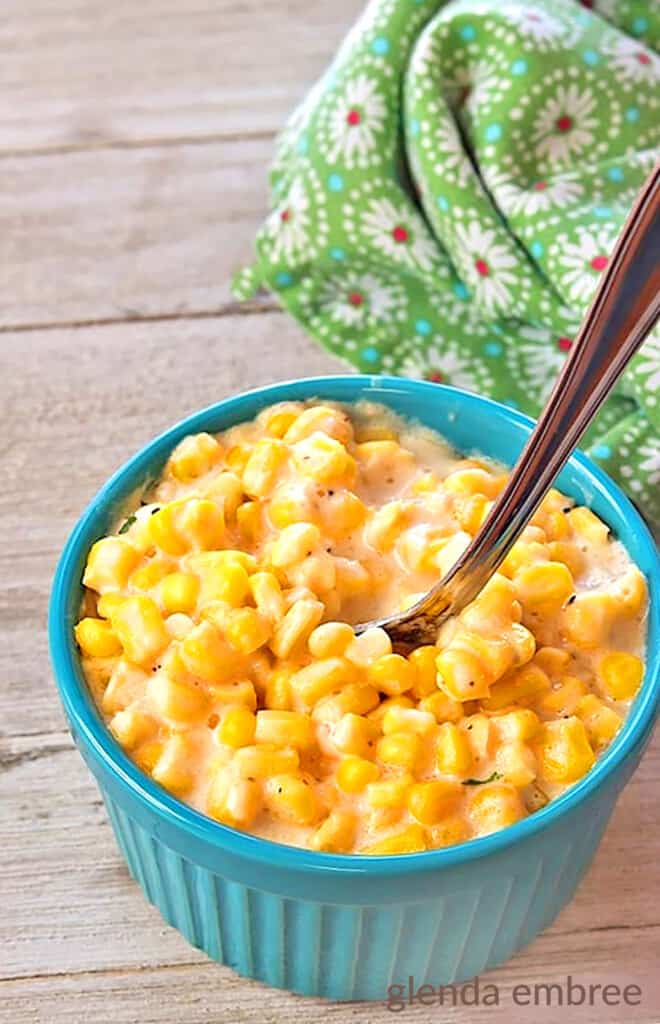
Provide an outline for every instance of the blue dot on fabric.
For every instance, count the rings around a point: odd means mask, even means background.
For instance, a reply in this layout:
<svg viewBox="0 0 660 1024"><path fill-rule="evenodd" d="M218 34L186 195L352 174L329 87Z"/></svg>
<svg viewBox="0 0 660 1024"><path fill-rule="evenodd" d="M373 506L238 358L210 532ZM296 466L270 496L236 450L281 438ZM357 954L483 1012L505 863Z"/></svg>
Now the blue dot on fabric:
<svg viewBox="0 0 660 1024"><path fill-rule="evenodd" d="M457 281L452 285L452 289L456 297L466 302L470 297L470 293L467 287L463 282Z"/></svg>
<svg viewBox="0 0 660 1024"><path fill-rule="evenodd" d="M594 457L601 459L608 459L612 454L612 450L610 446L603 443L592 446L591 453Z"/></svg>
<svg viewBox="0 0 660 1024"><path fill-rule="evenodd" d="M380 55L384 55L389 51L390 45L388 39L384 37L377 37L372 43L371 48L373 53Z"/></svg>
<svg viewBox="0 0 660 1024"><path fill-rule="evenodd" d="M302 137L298 140L297 147L296 146L298 154L307 154L309 147L309 143L307 137Z"/></svg>
<svg viewBox="0 0 660 1024"><path fill-rule="evenodd" d="M632 31L636 34L640 34L646 31L648 27L648 22L647 18L639 16L633 19L631 26Z"/></svg>
<svg viewBox="0 0 660 1024"><path fill-rule="evenodd" d="M448 211L450 205L448 199L444 196L438 196L436 200L436 204L439 209L444 212Z"/></svg>
<svg viewBox="0 0 660 1024"><path fill-rule="evenodd" d="M460 30L460 34L461 38L465 41L469 41L474 40L476 36L476 32L475 28L471 25L464 25Z"/></svg>
<svg viewBox="0 0 660 1024"><path fill-rule="evenodd" d="M520 76L526 73L528 69L528 64L526 60L522 58L519 58L512 62L510 69L511 73L516 76Z"/></svg>
<svg viewBox="0 0 660 1024"><path fill-rule="evenodd" d="M631 123L634 123L638 121L640 116L640 110L636 107L632 106L632 107L627 108L624 115L627 121Z"/></svg>
<svg viewBox="0 0 660 1024"><path fill-rule="evenodd" d="M592 211L595 216L600 219L608 219L612 216L612 211L610 207L606 206L594 206Z"/></svg>
<svg viewBox="0 0 660 1024"><path fill-rule="evenodd" d="M412 118L409 122L409 128L410 134L414 137L418 136L420 131L420 122L416 119Z"/></svg>
<svg viewBox="0 0 660 1024"><path fill-rule="evenodd" d="M425 336L430 334L432 329L430 322L424 319L418 319L415 324L415 328L416 332L420 334Z"/></svg>
<svg viewBox="0 0 660 1024"><path fill-rule="evenodd" d="M334 247L330 249L330 255L333 260L338 261L343 261L345 258L345 253L343 249L339 247Z"/></svg>
<svg viewBox="0 0 660 1024"><path fill-rule="evenodd" d="M275 278L276 284L281 287L286 287L292 284L293 280L292 275L288 272L281 271L277 274Z"/></svg>
<svg viewBox="0 0 660 1024"><path fill-rule="evenodd" d="M530 248L530 252L534 258L538 259L542 257L544 253L544 245L540 241L536 240L531 243Z"/></svg>
<svg viewBox="0 0 660 1024"><path fill-rule="evenodd" d="M624 177L624 173L622 168L614 166L610 168L607 172L607 176L611 181L615 182L619 182L623 181Z"/></svg>
<svg viewBox="0 0 660 1024"><path fill-rule="evenodd" d="M329 189L334 192L338 192L342 190L344 186L344 181L341 175L334 173L329 175L327 182Z"/></svg>
<svg viewBox="0 0 660 1024"><path fill-rule="evenodd" d="M596 66L600 61L600 56L596 50L590 49L586 49L582 54L582 58L585 63L590 66Z"/></svg>
<svg viewBox="0 0 660 1024"><path fill-rule="evenodd" d="M503 347L501 343L497 341L488 341L484 346L484 351L486 355L493 356L500 356L503 350Z"/></svg>
<svg viewBox="0 0 660 1024"><path fill-rule="evenodd" d="M517 401L511 398L504 398L504 404L510 408L515 410L519 408Z"/></svg>
<svg viewBox="0 0 660 1024"><path fill-rule="evenodd" d="M364 360L368 362L377 362L379 358L379 353L377 349L373 347L368 347L363 349L361 355Z"/></svg>
<svg viewBox="0 0 660 1024"><path fill-rule="evenodd" d="M485 133L486 142L494 142L500 139L502 135L502 129L501 125L497 123L494 123L487 126Z"/></svg>

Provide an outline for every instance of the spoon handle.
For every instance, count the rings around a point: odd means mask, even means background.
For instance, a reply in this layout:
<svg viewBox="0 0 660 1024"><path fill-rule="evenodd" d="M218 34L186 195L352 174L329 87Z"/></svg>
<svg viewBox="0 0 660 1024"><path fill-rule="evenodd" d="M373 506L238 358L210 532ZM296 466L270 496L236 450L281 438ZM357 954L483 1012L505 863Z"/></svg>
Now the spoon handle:
<svg viewBox="0 0 660 1024"><path fill-rule="evenodd" d="M658 163L644 185L615 245L591 305L546 405L486 523L444 582L450 584L455 604L463 606L474 598L504 558L526 525L624 369L660 317L660 167Z"/></svg>

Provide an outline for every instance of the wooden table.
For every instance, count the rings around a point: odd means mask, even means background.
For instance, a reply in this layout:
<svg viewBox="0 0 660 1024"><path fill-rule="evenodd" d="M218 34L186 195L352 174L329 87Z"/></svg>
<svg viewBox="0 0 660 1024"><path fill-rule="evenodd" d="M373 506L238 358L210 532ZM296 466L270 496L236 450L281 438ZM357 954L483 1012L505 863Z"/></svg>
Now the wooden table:
<svg viewBox="0 0 660 1024"><path fill-rule="evenodd" d="M80 510L110 472L155 433L194 409L245 387L291 376L341 370L267 299L242 310L229 296L230 273L245 259L266 204L265 178L275 130L320 71L360 6L360 0L186 0L59 0L4 0L0 102L0 567L1 634L0 659L0 1019L15 1024L98 1024L316 1021L384 1022L392 1019L384 1004L327 1005L265 988L210 962L161 921L130 880L112 837L100 799L66 731L50 675L45 634L46 601L57 555ZM500 1008L406 1008L404 1020L657 1022L660 1017L656 964L660 931L660 872L658 868L660 747L657 738L618 807L590 874L555 925L512 962L482 979L500 986ZM511 989L515 983L563 982L569 973L580 982L638 983L644 992L639 1007L589 1007L544 1013L512 1006Z"/></svg>

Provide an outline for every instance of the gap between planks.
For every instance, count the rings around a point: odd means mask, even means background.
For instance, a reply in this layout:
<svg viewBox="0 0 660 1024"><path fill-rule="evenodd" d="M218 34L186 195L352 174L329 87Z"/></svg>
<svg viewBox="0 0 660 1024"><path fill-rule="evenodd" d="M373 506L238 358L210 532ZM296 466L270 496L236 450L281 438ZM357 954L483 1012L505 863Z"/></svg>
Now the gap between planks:
<svg viewBox="0 0 660 1024"><path fill-rule="evenodd" d="M135 139L124 138L92 140L78 143L70 143L54 144L50 146L32 147L0 148L0 160L15 158L45 158L96 151L111 150L143 150L184 146L198 146L257 141L267 141L274 140L279 131L258 130L251 132L234 132L208 133L204 135L196 135L158 136Z"/></svg>

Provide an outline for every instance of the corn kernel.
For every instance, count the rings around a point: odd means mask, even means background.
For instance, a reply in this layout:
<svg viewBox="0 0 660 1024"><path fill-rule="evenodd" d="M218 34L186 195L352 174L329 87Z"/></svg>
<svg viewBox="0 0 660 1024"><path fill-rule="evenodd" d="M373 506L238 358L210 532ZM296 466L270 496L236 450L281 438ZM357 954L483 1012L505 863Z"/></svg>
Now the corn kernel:
<svg viewBox="0 0 660 1024"><path fill-rule="evenodd" d="M451 814L429 829L429 847L434 848L443 848L467 841L471 836L471 829L464 817L459 814Z"/></svg>
<svg viewBox="0 0 660 1024"><path fill-rule="evenodd" d="M477 493L466 498L460 502L457 511L457 519L462 529L472 536L477 533L489 514L492 503L482 494Z"/></svg>
<svg viewBox="0 0 660 1024"><path fill-rule="evenodd" d="M97 597L96 605L96 609L99 616L103 618L111 621L114 614L125 599L125 597L115 592L108 592Z"/></svg>
<svg viewBox="0 0 660 1024"><path fill-rule="evenodd" d="M214 703L219 704L233 706L241 704L246 706L252 711L256 711L257 703L257 697L254 683L244 680L238 682L210 683L208 687L210 695Z"/></svg>
<svg viewBox="0 0 660 1024"><path fill-rule="evenodd" d="M219 461L222 455L222 448L216 439L207 433L203 432L183 439L172 452L167 467L170 474L180 481L187 482L205 474L214 465Z"/></svg>
<svg viewBox="0 0 660 1024"><path fill-rule="evenodd" d="M265 424L267 432L271 437L282 439L301 413L298 407L282 405L269 412Z"/></svg>
<svg viewBox="0 0 660 1024"><path fill-rule="evenodd" d="M336 853L346 853L352 850L357 832L357 821L356 816L346 811L333 810L312 836L309 843L311 849L318 851Z"/></svg>
<svg viewBox="0 0 660 1024"><path fill-rule="evenodd" d="M544 714L561 716L573 713L576 705L581 698L588 690L587 684L577 677L566 675L561 677L557 685L551 690L544 694L536 703L538 710Z"/></svg>
<svg viewBox="0 0 660 1024"><path fill-rule="evenodd" d="M334 538L340 538L357 529L363 524L367 516L367 509L363 502L351 490L342 490L326 496L321 506L321 513L323 528L328 535Z"/></svg>
<svg viewBox="0 0 660 1024"><path fill-rule="evenodd" d="M228 708L223 715L217 730L217 735L220 742L233 748L239 748L253 744L255 740L256 718L253 712L245 705L236 705Z"/></svg>
<svg viewBox="0 0 660 1024"><path fill-rule="evenodd" d="M363 593L373 585L373 579L371 573L359 560L340 557L334 557L336 580L336 588L337 594L344 598ZM327 595L326 600L332 595Z"/></svg>
<svg viewBox="0 0 660 1024"><path fill-rule="evenodd" d="M166 629L159 609L151 598L144 596L127 597L117 609L113 616L112 624L125 653L126 658L133 663L146 666L152 663L170 642L170 636Z"/></svg>
<svg viewBox="0 0 660 1024"><path fill-rule="evenodd" d="M230 471L224 471L212 477L204 486L204 496L212 499L222 506L225 521L232 520L235 516L244 494L240 478L234 473Z"/></svg>
<svg viewBox="0 0 660 1024"><path fill-rule="evenodd" d="M346 649L345 654L348 659L358 667L367 668L381 658L392 653L391 641L386 631L378 627L372 627L353 639Z"/></svg>
<svg viewBox="0 0 660 1024"><path fill-rule="evenodd" d="M415 668L402 656L397 654L385 654L369 665L368 680L376 689L390 696L395 696L411 689L416 680Z"/></svg>
<svg viewBox="0 0 660 1024"><path fill-rule="evenodd" d="M351 754L364 758L374 757L375 749L375 743L379 732L378 725L372 721L358 714L347 712L335 724L331 733L331 742L335 748L345 754Z"/></svg>
<svg viewBox="0 0 660 1024"><path fill-rule="evenodd" d="M513 824L525 816L525 809L519 794L513 785L505 783L493 783L479 787L469 797L468 811L469 817L479 834L488 834Z"/></svg>
<svg viewBox="0 0 660 1024"><path fill-rule="evenodd" d="M254 601L259 612L273 623L277 622L284 616L285 610L280 584L276 576L270 572L258 572L249 577L249 584Z"/></svg>
<svg viewBox="0 0 660 1024"><path fill-rule="evenodd" d="M207 814L224 824L237 828L248 828L257 816L263 805L262 787L255 781L247 778L232 778L225 770L217 773L211 781L207 798Z"/></svg>
<svg viewBox="0 0 660 1024"><path fill-rule="evenodd" d="M240 504L236 511L236 521L242 537L248 543L254 543L262 529L263 519L263 515L261 503L257 501L247 501Z"/></svg>
<svg viewBox="0 0 660 1024"><path fill-rule="evenodd" d="M211 683L227 681L234 675L239 663L237 652L227 642L215 626L210 621L204 621L195 626L180 644L179 652L184 665L191 674Z"/></svg>
<svg viewBox="0 0 660 1024"><path fill-rule="evenodd" d="M103 619L87 617L80 620L74 629L76 641L82 652L85 656L103 658L110 657L120 654L122 650L122 646L110 623Z"/></svg>
<svg viewBox="0 0 660 1024"><path fill-rule="evenodd" d="M529 746L521 740L512 740L503 744L496 750L495 761L497 771L505 780L518 788L522 788L535 780L537 768L535 755Z"/></svg>
<svg viewBox="0 0 660 1024"><path fill-rule="evenodd" d="M466 733L474 761L480 761L489 756L491 746L494 736L490 718L482 713L477 713L464 717L460 723L460 727Z"/></svg>
<svg viewBox="0 0 660 1024"><path fill-rule="evenodd" d="M538 715L529 708L521 708L502 714L497 715L491 719L493 725L501 739L505 741L513 741L517 740L526 741L532 739L538 735L541 725Z"/></svg>
<svg viewBox="0 0 660 1024"><path fill-rule="evenodd" d="M413 709L414 703L411 698L405 695L398 695L400 696L389 697L381 701L368 715L369 719L377 723L381 723L385 715L390 707L399 707Z"/></svg>
<svg viewBox="0 0 660 1024"><path fill-rule="evenodd" d="M391 706L386 711L382 720L382 731L386 735L396 732L410 731L422 736L427 735L436 728L436 717L429 711Z"/></svg>
<svg viewBox="0 0 660 1024"><path fill-rule="evenodd" d="M617 612L615 599L609 594L594 592L579 593L573 601L562 610L560 628L568 640L581 650L592 650L606 644Z"/></svg>
<svg viewBox="0 0 660 1024"><path fill-rule="evenodd" d="M165 576L160 585L160 599L166 611L170 613L182 612L187 613L193 611L196 605L199 588L199 580L191 573L176 572Z"/></svg>
<svg viewBox="0 0 660 1024"><path fill-rule="evenodd" d="M293 706L293 701L290 681L292 673L290 669L284 668L280 668L271 673L266 683L265 704L267 709L278 710L292 710Z"/></svg>
<svg viewBox="0 0 660 1024"><path fill-rule="evenodd" d="M121 658L115 665L101 698L101 705L105 715L111 715L125 708L130 704L144 696L149 675Z"/></svg>
<svg viewBox="0 0 660 1024"><path fill-rule="evenodd" d="M176 796L183 796L191 789L194 781L194 773L192 766L194 759L194 744L191 739L175 732L165 743L161 754L154 766L151 773L154 780Z"/></svg>
<svg viewBox="0 0 660 1024"><path fill-rule="evenodd" d="M156 587L165 577L176 569L176 563L173 559L156 556L149 559L144 565L140 566L131 573L128 582L130 588L143 591L149 591ZM106 595L111 597L114 595Z"/></svg>
<svg viewBox="0 0 660 1024"><path fill-rule="evenodd" d="M261 439L255 444L242 473L242 482L245 493L252 498L265 498L272 492L281 468L287 457L287 448L281 441L272 439Z"/></svg>
<svg viewBox="0 0 660 1024"><path fill-rule="evenodd" d="M197 570L199 574L201 586L199 603L203 606L212 601L220 601L237 608L245 602L250 593L250 585L248 573L240 563L220 558L210 557L205 564L199 565ZM208 552L209 556L219 555L219 552Z"/></svg>
<svg viewBox="0 0 660 1024"><path fill-rule="evenodd" d="M472 753L467 735L455 723L445 722L439 726L436 750L436 761L439 772L456 775L465 775L471 770L473 761Z"/></svg>
<svg viewBox="0 0 660 1024"><path fill-rule="evenodd" d="M370 855L399 855L420 852L426 850L427 846L424 829L418 825L410 825L404 830L358 850L361 854Z"/></svg>
<svg viewBox="0 0 660 1024"><path fill-rule="evenodd" d="M136 751L132 752L135 761L141 769L149 774L151 774L160 757L162 756L164 749L164 741L156 739L151 739L141 744Z"/></svg>
<svg viewBox="0 0 660 1024"><path fill-rule="evenodd" d="M251 654L267 643L272 631L271 623L254 608L246 607L231 610L227 615L224 626L225 636L234 649L245 655Z"/></svg>
<svg viewBox="0 0 660 1024"><path fill-rule="evenodd" d="M647 597L647 589L645 577L636 566L630 566L612 588L612 592L618 607L622 608L627 617L633 617L642 613L646 605Z"/></svg>
<svg viewBox="0 0 660 1024"><path fill-rule="evenodd" d="M418 704L419 709L423 711L427 711L433 714L437 722L441 723L447 721L458 722L463 715L464 711L463 704L451 698L441 690L436 690L436 692L428 695L420 700Z"/></svg>
<svg viewBox="0 0 660 1024"><path fill-rule="evenodd" d="M287 444L294 444L317 432L321 432L335 439L345 445L353 439L353 428L349 418L343 411L327 406L317 405L306 409L298 416L284 435L284 439Z"/></svg>
<svg viewBox="0 0 660 1024"><path fill-rule="evenodd" d="M606 694L614 700L628 700L635 696L641 684L644 673L644 664L637 656L622 652L610 651L602 658L598 666L598 678Z"/></svg>
<svg viewBox="0 0 660 1024"><path fill-rule="evenodd" d="M483 664L482 660L474 653L467 649L450 646L440 653L436 659L436 664L438 675L438 684L447 694L452 699L462 701L487 697L490 691L490 677Z"/></svg>
<svg viewBox="0 0 660 1024"><path fill-rule="evenodd" d="M537 613L552 614L559 610L573 593L574 585L573 577L566 565L560 562L548 562L522 567L513 578L517 596L524 606Z"/></svg>
<svg viewBox="0 0 660 1024"><path fill-rule="evenodd" d="M546 646L538 649L535 654L532 663L546 673L551 679L555 679L564 674L570 663L571 659L570 653L566 650L556 647Z"/></svg>
<svg viewBox="0 0 660 1024"><path fill-rule="evenodd" d="M538 750L539 762L539 774L550 781L561 783L571 783L577 781L593 766L595 759L584 724L579 718L573 716L555 721L550 721L545 723Z"/></svg>
<svg viewBox="0 0 660 1024"><path fill-rule="evenodd" d="M125 587L129 576L136 566L141 555L128 541L121 537L111 536L97 541L92 547L89 553L83 577L84 585L102 594L108 591L116 591Z"/></svg>
<svg viewBox="0 0 660 1024"><path fill-rule="evenodd" d="M482 708L488 711L498 711L510 705L530 703L538 698L549 690L551 685L550 680L544 671L536 665L529 664L511 672L503 679L493 686L490 697L481 701Z"/></svg>
<svg viewBox="0 0 660 1024"><path fill-rule="evenodd" d="M173 679L162 670L150 678L147 685L147 690L150 698L161 716L176 722L187 722L194 721L206 710L208 703L208 698L206 694L200 687L184 682Z"/></svg>
<svg viewBox="0 0 660 1024"><path fill-rule="evenodd" d="M417 767L423 754L423 744L421 738L416 733L399 732L383 736L377 744L377 756L384 764L393 765L411 771Z"/></svg>
<svg viewBox="0 0 660 1024"><path fill-rule="evenodd" d="M146 740L154 736L157 730L157 724L153 717L146 712L139 704L132 705L116 713L109 722L109 729L124 749L130 751Z"/></svg>
<svg viewBox="0 0 660 1024"><path fill-rule="evenodd" d="M328 591L335 591L336 583L336 566L334 558L328 552L322 551L304 558L300 563L287 569L286 574L289 582L298 586L306 588L316 595L328 595Z"/></svg>
<svg viewBox="0 0 660 1024"><path fill-rule="evenodd" d="M587 694L580 699L575 708L575 713L582 721L586 727L590 741L598 748L609 744L621 727L622 719L617 713L593 694Z"/></svg>
<svg viewBox="0 0 660 1024"><path fill-rule="evenodd" d="M340 622L326 622L313 630L308 639L308 648L313 657L317 658L338 657L344 654L348 646L354 640L354 632L350 625Z"/></svg>
<svg viewBox="0 0 660 1024"><path fill-rule="evenodd" d="M284 821L299 825L312 825L317 819L322 811L313 786L307 780L291 774L283 773L268 779L265 785L265 802L268 809L274 816Z"/></svg>
<svg viewBox="0 0 660 1024"><path fill-rule="evenodd" d="M592 545L602 545L607 542L609 534L609 528L590 510L585 507L577 507L570 510L566 516L572 531Z"/></svg>
<svg viewBox="0 0 660 1024"><path fill-rule="evenodd" d="M339 689L345 684L354 681L354 670L348 661L341 658L329 658L313 662L309 665L301 669L292 676L291 685L293 693L305 706L310 707L323 697Z"/></svg>
<svg viewBox="0 0 660 1024"><path fill-rule="evenodd" d="M386 503L373 512L363 531L365 542L381 554L391 550L395 541L404 527L409 517L409 508L401 501L397 500Z"/></svg>
<svg viewBox="0 0 660 1024"><path fill-rule="evenodd" d="M413 783L411 774L403 773L389 778L370 783L366 790L366 800L371 807L378 810L405 807L408 792Z"/></svg>
<svg viewBox="0 0 660 1024"><path fill-rule="evenodd" d="M553 561L562 563L566 565L574 579L578 579L583 573L586 567L586 558L579 545L570 541L562 540L557 541L552 541L548 546L548 555Z"/></svg>
<svg viewBox="0 0 660 1024"><path fill-rule="evenodd" d="M342 791L349 794L355 794L363 792L369 784L375 782L380 774L380 770L374 762L355 755L349 755L341 759L337 771L337 784Z"/></svg>
<svg viewBox="0 0 660 1024"><path fill-rule="evenodd" d="M298 749L304 749L313 745L315 741L313 724L307 715L289 710L259 710L256 717L256 743L270 743L280 746L291 746Z"/></svg>
<svg viewBox="0 0 660 1024"><path fill-rule="evenodd" d="M277 657L282 658L289 657L296 647L304 643L313 629L319 624L324 612L324 604L316 600L302 599L292 604L282 619L276 625L270 644L270 648Z"/></svg>
<svg viewBox="0 0 660 1024"><path fill-rule="evenodd" d="M356 470L355 460L349 454L343 444L321 432L316 432L292 446L292 450L295 466L300 474L323 484L332 484L344 479L350 480L354 478Z"/></svg>
<svg viewBox="0 0 660 1024"><path fill-rule="evenodd" d="M415 672L415 681L411 689L412 695L418 699L437 693L436 668L436 658L438 654L437 647L430 645L426 645L417 648L411 652L408 659Z"/></svg>
<svg viewBox="0 0 660 1024"><path fill-rule="evenodd" d="M233 763L239 775L245 778L271 778L279 774L295 772L299 765L298 751L290 747L280 748L271 743L245 746L236 751Z"/></svg>
<svg viewBox="0 0 660 1024"><path fill-rule="evenodd" d="M314 553L321 541L321 533L317 525L309 523L295 523L282 530L272 548L270 558L273 566L277 568L286 568L299 563L306 557Z"/></svg>
<svg viewBox="0 0 660 1024"><path fill-rule="evenodd" d="M454 810L462 795L462 788L460 784L444 780L434 780L426 782L420 782L411 787L407 795L407 806L409 811L416 820L423 825L428 826L436 825L450 813Z"/></svg>

